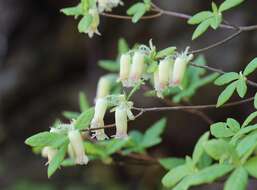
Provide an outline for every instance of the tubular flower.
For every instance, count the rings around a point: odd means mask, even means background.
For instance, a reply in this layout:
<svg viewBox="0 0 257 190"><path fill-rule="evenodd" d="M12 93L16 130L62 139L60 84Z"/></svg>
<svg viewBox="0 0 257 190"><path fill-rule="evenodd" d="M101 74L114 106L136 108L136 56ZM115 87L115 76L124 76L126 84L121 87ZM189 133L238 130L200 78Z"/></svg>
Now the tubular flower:
<svg viewBox="0 0 257 190"><path fill-rule="evenodd" d="M57 153L57 149L47 146L43 148L41 152L42 156L42 157L47 158L48 158L48 162L45 164L49 164L54 157Z"/></svg>
<svg viewBox="0 0 257 190"><path fill-rule="evenodd" d="M85 165L87 164L89 160L85 153L83 142L83 140L79 131L77 130L72 130L68 132L68 137L70 141L70 151L74 152L72 153L76 164Z"/></svg>
<svg viewBox="0 0 257 190"><path fill-rule="evenodd" d="M90 25L86 31L83 32L86 33L87 33L90 38L92 38L94 34L101 35L98 30L98 28L100 21L98 10L95 8L89 10L89 15L93 16L92 17L92 21Z"/></svg>
<svg viewBox="0 0 257 190"><path fill-rule="evenodd" d="M117 105L115 112L115 119L116 131L115 138L119 139L123 139L128 137L127 132L127 108L122 104L118 106Z"/></svg>
<svg viewBox="0 0 257 190"><path fill-rule="evenodd" d="M108 104L107 100L103 98L101 98L96 100L95 109L95 113L91 123L91 129L95 128L99 128L104 127L104 115L105 115ZM104 129L99 129L94 131L93 137L96 137L97 140L103 140L109 137L105 134Z"/></svg>
<svg viewBox="0 0 257 190"><path fill-rule="evenodd" d="M133 56L131 68L129 76L129 80L130 86L134 86L142 77L145 67L145 63L144 59L145 57L143 53L139 51L138 51L136 52L135 52Z"/></svg>
<svg viewBox="0 0 257 190"><path fill-rule="evenodd" d="M107 78L109 77L104 76L100 78L98 82L97 87L96 99L103 98L110 94L111 86L111 81Z"/></svg>
<svg viewBox="0 0 257 190"><path fill-rule="evenodd" d="M120 0L97 0L98 4L98 8L100 12L108 11L112 11L112 8L114 8L118 6L119 5L123 5L123 2Z"/></svg>
<svg viewBox="0 0 257 190"><path fill-rule="evenodd" d="M157 92L157 96L161 98L163 97L161 91L160 87L159 74L159 68L157 68L153 75L154 78L153 79L155 91Z"/></svg>
<svg viewBox="0 0 257 190"><path fill-rule="evenodd" d="M168 59L161 60L159 64L159 87L161 91L165 89L168 86L169 82L170 70L172 69L172 65L173 63L172 59L166 58Z"/></svg>
<svg viewBox="0 0 257 190"><path fill-rule="evenodd" d="M185 52L184 52L175 59L174 68L173 67L172 77L170 83L171 86L181 86L182 81L184 77L184 76L188 63L193 59L193 55L191 54L187 55L188 49L186 49Z"/></svg>
<svg viewBox="0 0 257 190"><path fill-rule="evenodd" d="M122 54L120 58L120 68L119 79L122 83L124 87L129 86L128 80L130 71L131 63L131 56L128 54Z"/></svg>

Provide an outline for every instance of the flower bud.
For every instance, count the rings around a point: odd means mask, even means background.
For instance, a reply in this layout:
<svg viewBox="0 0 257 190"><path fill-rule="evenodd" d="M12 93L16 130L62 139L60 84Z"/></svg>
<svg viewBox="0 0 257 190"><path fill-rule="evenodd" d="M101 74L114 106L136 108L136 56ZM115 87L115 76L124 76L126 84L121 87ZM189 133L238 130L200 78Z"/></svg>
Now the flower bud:
<svg viewBox="0 0 257 190"><path fill-rule="evenodd" d="M103 98L110 94L111 86L111 82L108 77L104 76L102 76L99 80L97 86L97 88L96 99Z"/></svg>
<svg viewBox="0 0 257 190"><path fill-rule="evenodd" d="M122 82L123 86L128 86L128 81L129 75L131 64L131 56L128 54L122 54L120 58L120 69L119 80Z"/></svg>
<svg viewBox="0 0 257 190"><path fill-rule="evenodd" d="M172 66L172 60L170 59L163 59L165 60L161 60L159 64L159 86L160 90L163 90L168 86L169 82L170 71Z"/></svg>
<svg viewBox="0 0 257 190"><path fill-rule="evenodd" d="M191 54L189 55L184 55L178 56L175 60L172 76L171 82L170 85L173 86L181 86L182 81L184 77L187 66L189 62L193 57L193 55Z"/></svg>
<svg viewBox="0 0 257 190"><path fill-rule="evenodd" d="M43 148L41 152L42 156L42 157L47 158L48 158L48 162L47 163L48 165L57 153L57 149L47 146Z"/></svg>
<svg viewBox="0 0 257 190"><path fill-rule="evenodd" d="M131 67L129 78L131 85L132 86L136 84L141 78L143 74L145 66L144 62L145 64L144 58L145 58L144 54L139 51L138 51L134 53Z"/></svg>
<svg viewBox="0 0 257 190"><path fill-rule="evenodd" d="M128 137L127 132L127 111L126 107L122 106L124 105L118 105L120 106L116 107L115 114L115 119L116 131L115 138L119 139L119 138L123 139Z"/></svg>
<svg viewBox="0 0 257 190"><path fill-rule="evenodd" d="M70 141L70 152L74 152L71 154L73 154L75 163L78 164L82 165L85 164L85 165L87 164L89 160L85 153L83 142L83 140L79 131L77 130L72 130L68 132L68 137Z"/></svg>

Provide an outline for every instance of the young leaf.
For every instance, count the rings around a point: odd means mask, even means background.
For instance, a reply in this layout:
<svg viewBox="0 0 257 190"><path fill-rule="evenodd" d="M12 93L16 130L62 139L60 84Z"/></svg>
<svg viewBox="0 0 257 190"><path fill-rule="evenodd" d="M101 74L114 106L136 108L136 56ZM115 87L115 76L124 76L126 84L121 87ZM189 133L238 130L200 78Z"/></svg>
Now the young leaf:
<svg viewBox="0 0 257 190"><path fill-rule="evenodd" d="M206 32L211 23L210 24L210 19L206 20L200 23L195 30L193 34L192 39L193 40L197 38L203 34L205 32Z"/></svg>
<svg viewBox="0 0 257 190"><path fill-rule="evenodd" d="M61 9L60 11L64 14L68 16L75 16L75 18L79 16L79 15L83 15L83 11L81 5L77 5L79 6L70 7Z"/></svg>
<svg viewBox="0 0 257 190"><path fill-rule="evenodd" d="M92 119L93 119L94 113L94 108L89 108L91 109L88 109L82 113L81 114L77 119L74 124L75 129L79 129L79 130L88 128L90 124Z"/></svg>
<svg viewBox="0 0 257 190"><path fill-rule="evenodd" d="M172 55L176 49L176 47L170 47L166 48L158 52L156 56L156 59L164 58L164 57Z"/></svg>
<svg viewBox="0 0 257 190"><path fill-rule="evenodd" d="M256 110L257 108L257 92L254 97L254 106Z"/></svg>
<svg viewBox="0 0 257 190"><path fill-rule="evenodd" d="M181 180L186 176L191 174L192 172L190 168L185 165L180 165L182 166L179 166L171 170L166 174L165 175L162 179L162 184L166 187L170 188L174 186Z"/></svg>
<svg viewBox="0 0 257 190"><path fill-rule="evenodd" d="M82 92L80 92L79 95L79 104L81 112L83 112L90 108L89 104L86 94Z"/></svg>
<svg viewBox="0 0 257 190"><path fill-rule="evenodd" d="M93 17L91 15L87 15L83 17L80 21L78 25L78 29L80 33L82 33L86 31L87 31L87 30L90 26L93 20Z"/></svg>
<svg viewBox="0 0 257 190"><path fill-rule="evenodd" d="M242 128L248 126L257 116L257 111L252 113L251 113L246 119L242 125Z"/></svg>
<svg viewBox="0 0 257 190"><path fill-rule="evenodd" d="M118 42L118 51L119 55L124 54L122 53L127 53L129 50L129 46L125 39L124 38L120 38Z"/></svg>
<svg viewBox="0 0 257 190"><path fill-rule="evenodd" d="M222 15L220 14L216 14L215 16L210 19L211 27L215 30L219 27L222 21Z"/></svg>
<svg viewBox="0 0 257 190"><path fill-rule="evenodd" d="M228 101L233 94L236 88L236 81L227 86L223 92L219 95L217 103L217 107L220 107L221 106Z"/></svg>
<svg viewBox="0 0 257 190"><path fill-rule="evenodd" d="M77 119L80 114L77 112L65 111L61 114L66 118L72 120L73 119Z"/></svg>
<svg viewBox="0 0 257 190"><path fill-rule="evenodd" d="M203 11L201 12L200 12L191 17L187 22L189 24L193 25L198 24L212 17L213 15L214 14L210 11Z"/></svg>
<svg viewBox="0 0 257 190"><path fill-rule="evenodd" d="M187 181L187 187L198 185L206 183L210 183L223 176L230 172L233 168L233 166L225 164L215 164L213 165L208 167L189 177Z"/></svg>
<svg viewBox="0 0 257 190"><path fill-rule="evenodd" d="M142 147L147 148L155 145L160 143L161 141L160 135L162 134L166 126L166 120L167 119L163 118L154 124L148 129L147 130L144 135L143 138L141 145Z"/></svg>
<svg viewBox="0 0 257 190"><path fill-rule="evenodd" d="M236 152L234 147L232 145L221 139L218 140L214 139L209 141L204 145L205 150L207 153L209 155L214 159L216 160L231 159L235 162L238 162L239 160L239 158Z"/></svg>
<svg viewBox="0 0 257 190"><path fill-rule="evenodd" d="M230 137L234 135L234 133L229 127L228 129L226 123L222 122L217 122L219 123L215 123L210 126L211 132L211 134L217 138L221 138Z"/></svg>
<svg viewBox="0 0 257 190"><path fill-rule="evenodd" d="M172 158L165 158L159 159L159 162L164 169L169 170L173 169L174 168L184 164L185 162L185 160L180 158L176 158L170 157Z"/></svg>
<svg viewBox="0 0 257 190"><path fill-rule="evenodd" d="M226 122L229 128L235 133L239 131L240 129L240 125L236 120L232 118L228 118Z"/></svg>
<svg viewBox="0 0 257 190"><path fill-rule="evenodd" d="M242 3L244 0L226 0L220 5L219 10L219 12L222 12L232 8Z"/></svg>
<svg viewBox="0 0 257 190"><path fill-rule="evenodd" d="M230 72L226 73L217 78L214 83L216 85L221 86L231 82L239 78L239 74L235 72Z"/></svg>
<svg viewBox="0 0 257 190"><path fill-rule="evenodd" d="M64 160L68 145L68 143L66 143L61 147L60 147L59 151L57 153L54 157L49 164L48 169L48 178L50 178L54 173L61 165L62 161Z"/></svg>
<svg viewBox="0 0 257 190"><path fill-rule="evenodd" d="M56 133L45 132L41 132L26 139L25 144L26 144L33 147L44 147L46 146L57 147L63 144L67 139L68 138L64 135Z"/></svg>
<svg viewBox="0 0 257 190"><path fill-rule="evenodd" d="M146 6L144 3L137 3L133 5L132 4L132 8L131 6L127 11L128 16L129 15L133 15L132 18L132 22L135 23L139 21L140 19L146 12L147 11Z"/></svg>
<svg viewBox="0 0 257 190"><path fill-rule="evenodd" d="M224 188L224 190L245 190L247 186L248 182L248 176L247 171L242 167L238 167L240 168L235 169L233 173L230 176L226 182Z"/></svg>
<svg viewBox="0 0 257 190"><path fill-rule="evenodd" d="M256 147L257 139L257 133L255 132L252 133L244 137L238 144L236 148L238 155L241 157L250 150L254 147Z"/></svg>
<svg viewBox="0 0 257 190"><path fill-rule="evenodd" d="M235 144L239 139L248 133L249 133L256 130L257 129L257 125L254 125L250 126L243 128L235 134L233 138L231 140L231 144Z"/></svg>
<svg viewBox="0 0 257 190"><path fill-rule="evenodd" d="M108 60L100 60L98 63L99 66L104 69L111 72L115 72L119 71L119 65L116 61Z"/></svg>
<svg viewBox="0 0 257 190"><path fill-rule="evenodd" d="M243 72L243 75L246 76L247 76L253 72L257 69L257 58L254 58L246 67Z"/></svg>
<svg viewBox="0 0 257 190"><path fill-rule="evenodd" d="M240 77L238 81L237 82L237 91L238 95L242 98L244 97L247 91L247 87L246 82L244 78Z"/></svg>
<svg viewBox="0 0 257 190"><path fill-rule="evenodd" d="M209 137L209 132L207 132L205 133L201 136L196 144L195 148L194 149L192 157L194 164L197 164L201 159L204 153L204 149L203 144L208 141Z"/></svg>
<svg viewBox="0 0 257 190"><path fill-rule="evenodd" d="M257 178L257 156L256 156L252 158L247 161L244 165L244 166L247 171L252 177Z"/></svg>

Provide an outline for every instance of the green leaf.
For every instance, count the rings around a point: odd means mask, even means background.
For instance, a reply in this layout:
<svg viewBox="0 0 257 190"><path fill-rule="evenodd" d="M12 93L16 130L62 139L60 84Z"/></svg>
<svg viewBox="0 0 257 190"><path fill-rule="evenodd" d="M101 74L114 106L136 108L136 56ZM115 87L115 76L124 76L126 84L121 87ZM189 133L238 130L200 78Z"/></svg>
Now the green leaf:
<svg viewBox="0 0 257 190"><path fill-rule="evenodd" d="M90 107L86 94L82 92L80 92L79 95L79 104L81 112L83 112L90 108Z"/></svg>
<svg viewBox="0 0 257 190"><path fill-rule="evenodd" d="M214 84L219 86L227 84L239 78L239 74L235 72L230 72L226 73L222 75L215 80Z"/></svg>
<svg viewBox="0 0 257 190"><path fill-rule="evenodd" d="M195 30L193 34L192 39L193 40L197 38L203 34L203 33L207 31L207 30L210 25L210 19L206 20L200 23Z"/></svg>
<svg viewBox="0 0 257 190"><path fill-rule="evenodd" d="M184 164L185 162L185 160L184 159L171 157L172 158L165 158L159 159L159 162L164 169L169 170L173 169L174 168Z"/></svg>
<svg viewBox="0 0 257 190"><path fill-rule="evenodd" d="M111 72L115 72L119 71L119 65L116 61L110 60L100 60L98 63L99 66L104 69Z"/></svg>
<svg viewBox="0 0 257 190"><path fill-rule="evenodd" d="M238 81L237 82L237 91L238 95L242 98L244 97L247 91L247 87L246 82L244 78L240 77Z"/></svg>
<svg viewBox="0 0 257 190"><path fill-rule="evenodd" d="M210 126L211 132L211 134L217 138L221 138L230 137L234 135L234 132L229 128L227 128L227 124L223 122L217 122L219 123L215 123Z"/></svg>
<svg viewBox="0 0 257 190"><path fill-rule="evenodd" d="M257 132L254 132L244 137L238 144L236 148L238 155L241 157L254 147L256 147L257 143Z"/></svg>
<svg viewBox="0 0 257 190"><path fill-rule="evenodd" d="M221 106L228 101L233 94L236 88L236 81L227 86L223 92L219 95L217 103L217 107L220 107Z"/></svg>
<svg viewBox="0 0 257 190"><path fill-rule="evenodd" d="M215 16L210 19L211 27L215 30L219 27L222 21L222 15L220 14L216 14Z"/></svg>
<svg viewBox="0 0 257 190"><path fill-rule="evenodd" d="M146 12L147 11L146 6L144 3L137 3L133 5L127 10L127 14L132 16L132 22L135 23L139 21L140 19Z"/></svg>
<svg viewBox="0 0 257 190"><path fill-rule="evenodd" d="M105 147L104 149L104 147L94 143L88 142L84 142L84 145L86 153L91 156L95 156L97 158L105 158L107 156L106 149Z"/></svg>
<svg viewBox="0 0 257 190"><path fill-rule="evenodd" d="M77 119L80 114L77 112L65 111L61 114L68 119L72 120L73 119Z"/></svg>
<svg viewBox="0 0 257 190"><path fill-rule="evenodd" d="M228 118L226 122L229 128L235 133L239 131L240 129L240 125L236 120L232 118Z"/></svg>
<svg viewBox="0 0 257 190"><path fill-rule="evenodd" d="M90 15L85 15L80 21L78 25L78 29L80 33L86 32L87 30L90 26L93 21L93 17Z"/></svg>
<svg viewBox="0 0 257 190"><path fill-rule="evenodd" d="M81 5L77 5L79 6L70 7L61 9L60 11L64 14L68 16L74 16L76 17L80 15L83 15L83 11Z"/></svg>
<svg viewBox="0 0 257 190"><path fill-rule="evenodd" d="M201 12L200 12L191 17L187 22L189 24L193 25L198 24L212 17L213 17L213 13L210 11L203 11Z"/></svg>
<svg viewBox="0 0 257 190"><path fill-rule="evenodd" d="M201 159L204 153L205 153L204 150L203 144L208 141L210 133L209 135L209 132L207 132L203 134L199 139L195 146L192 157L194 164L197 164Z"/></svg>
<svg viewBox="0 0 257 190"><path fill-rule="evenodd" d="M81 114L75 122L74 125L75 129L79 129L79 130L88 128L90 124L92 119L93 119L94 113L94 108L89 108L91 109L88 109L82 113Z"/></svg>
<svg viewBox="0 0 257 190"><path fill-rule="evenodd" d="M54 157L50 162L48 168L48 178L50 178L61 165L62 161L64 160L68 145L68 143L65 144L61 147L60 148L57 153Z"/></svg>
<svg viewBox="0 0 257 190"><path fill-rule="evenodd" d="M219 12L222 12L232 8L242 3L244 0L226 0L220 5L219 10Z"/></svg>
<svg viewBox="0 0 257 190"><path fill-rule="evenodd" d="M233 166L225 164L215 164L213 165L208 167L189 177L187 181L187 185L185 185L189 188L191 186L199 185L201 184L210 183L223 176L224 176L230 172L233 168Z"/></svg>
<svg viewBox="0 0 257 190"><path fill-rule="evenodd" d="M246 76L247 76L253 72L257 69L257 58L254 58L246 67L243 72L243 75Z"/></svg>
<svg viewBox="0 0 257 190"><path fill-rule="evenodd" d="M50 146L56 148L63 144L67 139L68 138L64 135L56 133L46 132L41 132L26 139L25 144L26 144L33 147L41 147Z"/></svg>
<svg viewBox="0 0 257 190"><path fill-rule="evenodd" d="M248 176L247 171L242 167L238 167L240 168L235 169L233 173L230 176L226 182L224 188L224 190L245 190L247 186L248 182Z"/></svg>
<svg viewBox="0 0 257 190"><path fill-rule="evenodd" d="M257 111L252 113L246 118L246 119L242 125L242 127L245 127L249 125L257 116Z"/></svg>
<svg viewBox="0 0 257 190"><path fill-rule="evenodd" d="M125 39L124 38L120 38L118 42L118 51L119 55L124 54L122 53L127 53L129 50L129 46Z"/></svg>
<svg viewBox="0 0 257 190"><path fill-rule="evenodd" d="M155 58L158 59L164 58L164 57L168 56L173 55L176 49L176 47L169 47L167 48L166 48L158 52Z"/></svg>
<svg viewBox="0 0 257 190"><path fill-rule="evenodd" d="M235 134L233 138L231 140L231 144L235 144L240 138L248 133L253 131L257 129L257 125L253 125L251 126L250 126L243 128Z"/></svg>
<svg viewBox="0 0 257 190"><path fill-rule="evenodd" d="M252 177L257 178L257 156L256 156L252 158L247 161L244 165L244 166L247 171Z"/></svg>
<svg viewBox="0 0 257 190"><path fill-rule="evenodd" d="M257 92L254 97L254 106L256 110L257 108Z"/></svg>
<svg viewBox="0 0 257 190"><path fill-rule="evenodd" d="M126 139L120 140L122 139L113 139L109 141L106 148L108 154L110 155L122 149L128 142L128 140Z"/></svg>
<svg viewBox="0 0 257 190"><path fill-rule="evenodd" d="M143 139L141 145L142 147L147 148L155 145L160 143L161 141L160 135L162 134L166 126L166 122L167 123L165 118L163 118L161 119L150 127L151 128L147 129L143 137Z"/></svg>
<svg viewBox="0 0 257 190"><path fill-rule="evenodd" d="M234 162L238 162L239 160L239 158L235 150L234 146L221 139L215 140L217 139L214 139L209 141L204 145L205 151L206 151L208 155L210 155L213 159L218 160L232 159Z"/></svg>
<svg viewBox="0 0 257 190"><path fill-rule="evenodd" d="M192 172L190 168L185 165L180 165L182 166L179 166L169 171L162 179L162 184L166 187L170 188L174 186L181 180L186 176L191 174Z"/></svg>

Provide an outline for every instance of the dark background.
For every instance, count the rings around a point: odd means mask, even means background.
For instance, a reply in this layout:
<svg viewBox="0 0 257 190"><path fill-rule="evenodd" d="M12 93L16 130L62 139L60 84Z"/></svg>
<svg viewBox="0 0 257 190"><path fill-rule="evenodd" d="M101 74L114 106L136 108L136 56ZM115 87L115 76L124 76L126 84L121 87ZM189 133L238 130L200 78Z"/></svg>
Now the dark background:
<svg viewBox="0 0 257 190"><path fill-rule="evenodd" d="M121 165L116 164L106 165L99 163L91 163L87 166L64 169L58 172L48 181L46 173L45 160L33 154L29 148L24 143L25 139L36 132L47 130L57 117L62 118L60 113L64 110L78 110L77 96L80 90L86 92L92 104L94 99L97 80L104 72L97 65L98 59L115 59L117 51L117 42L120 37L126 38L131 46L134 42L147 43L150 37L159 48L176 45L180 50L190 45L193 49L203 47L220 40L229 35L233 31L222 29L208 32L198 40L191 42L193 27L187 25L185 20L166 16L133 24L129 21L117 20L101 17L101 23L99 29L102 35L89 39L86 35L77 33L77 21L60 13L59 9L71 5L75 5L78 1L36 0L0 0L0 189L31 190L38 189L49 190L62 189L66 190L95 189L141 189L161 189L160 179L164 171L155 166ZM176 112L169 112L147 113L136 121L131 123L130 127L144 130L152 123L162 116L167 116L169 121L162 145L151 150L152 155L165 156L183 156L190 154L197 139L204 131L208 130L208 125L198 116L180 111ZM209 65L228 71L239 71L252 59L257 55L257 32L249 32L242 34L230 42L204 53ZM225 19L234 24L241 25L257 24L256 14L257 8L257 1L249 0L241 6L225 14ZM211 1L189 0L160 0L154 2L163 8L189 14L193 14L201 10L209 9ZM252 104L246 104L230 108L205 111L213 121L222 121L229 117L233 117L242 122L247 115L253 111ZM192 100L192 104L200 104L215 103L221 89L210 85L208 87L202 88ZM148 107L161 104L155 100L142 98L139 93L135 100L135 105ZM117 13L125 14L126 7L116 9ZM248 96L253 95L254 89L249 89ZM251 79L256 81L257 77L253 75ZM133 2L128 0L126 4L130 4Z"/></svg>

